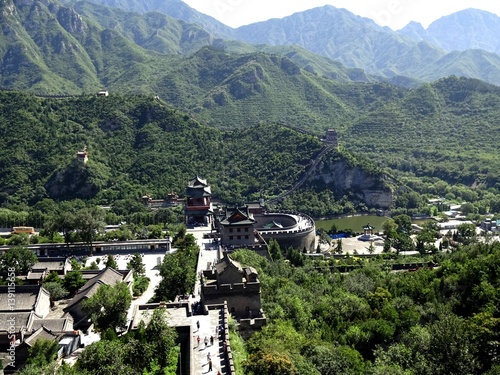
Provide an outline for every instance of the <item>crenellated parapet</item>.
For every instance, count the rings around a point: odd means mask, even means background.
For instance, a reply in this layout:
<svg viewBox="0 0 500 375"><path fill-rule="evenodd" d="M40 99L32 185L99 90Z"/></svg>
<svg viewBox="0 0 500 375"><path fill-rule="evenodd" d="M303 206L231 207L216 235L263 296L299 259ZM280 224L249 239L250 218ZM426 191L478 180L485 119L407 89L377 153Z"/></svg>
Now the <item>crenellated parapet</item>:
<svg viewBox="0 0 500 375"><path fill-rule="evenodd" d="M260 282L249 282L247 283L241 283L227 284L217 285L216 283L208 284L203 285L203 290L205 295L213 295L222 293L226 295L235 294L260 294Z"/></svg>

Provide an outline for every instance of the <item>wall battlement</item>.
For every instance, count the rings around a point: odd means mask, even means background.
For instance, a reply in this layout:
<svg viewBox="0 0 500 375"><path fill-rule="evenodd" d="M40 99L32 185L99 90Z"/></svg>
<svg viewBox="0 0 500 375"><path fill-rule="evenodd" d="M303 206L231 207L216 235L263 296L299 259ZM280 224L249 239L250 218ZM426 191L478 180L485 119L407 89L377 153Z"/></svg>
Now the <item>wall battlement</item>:
<svg viewBox="0 0 500 375"><path fill-rule="evenodd" d="M205 295L213 295L222 293L227 294L251 294L260 293L260 283L256 282L249 282L245 283L223 284L219 286L215 284L211 285L204 285L203 290Z"/></svg>

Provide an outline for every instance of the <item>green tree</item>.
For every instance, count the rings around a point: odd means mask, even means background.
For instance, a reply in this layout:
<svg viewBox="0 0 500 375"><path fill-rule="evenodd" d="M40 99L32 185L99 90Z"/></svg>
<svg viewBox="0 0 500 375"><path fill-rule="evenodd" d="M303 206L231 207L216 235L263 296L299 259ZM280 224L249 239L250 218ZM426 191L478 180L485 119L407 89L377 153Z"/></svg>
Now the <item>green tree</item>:
<svg viewBox="0 0 500 375"><path fill-rule="evenodd" d="M101 285L93 296L83 302L82 307L83 311L90 316L97 329L102 332L108 329L112 329L116 331L126 326L127 313L132 301L132 297L126 283L121 282L112 286L108 285Z"/></svg>
<svg viewBox="0 0 500 375"><path fill-rule="evenodd" d="M328 234L337 234L338 232L338 228L336 224L334 223L333 223L330 228L328 232Z"/></svg>
<svg viewBox="0 0 500 375"><path fill-rule="evenodd" d="M127 347L119 340L102 340L93 343L89 346L86 347L79 357L75 367L80 370L86 370L94 375L97 368L98 370L97 374L102 375L133 374L137 374L132 363L127 362Z"/></svg>
<svg viewBox="0 0 500 375"><path fill-rule="evenodd" d="M65 243L69 244L71 240L71 235L76 227L76 221L75 214L68 208L67 210L61 207L60 207L57 212L51 215L48 220L44 223L44 227L52 240L56 234L60 232L63 236Z"/></svg>
<svg viewBox="0 0 500 375"><path fill-rule="evenodd" d="M150 344L152 347L153 358L158 358L158 364L163 368L167 368L177 363L177 359L175 355L172 355L175 353L177 334L174 328L169 325L167 311L164 309L155 309L149 322L146 327L145 332L146 342Z"/></svg>
<svg viewBox="0 0 500 375"><path fill-rule="evenodd" d="M44 285L46 283L53 282L61 284L63 283L63 279L54 271L51 271L48 276L45 277L43 281Z"/></svg>
<svg viewBox="0 0 500 375"><path fill-rule="evenodd" d="M461 242L465 244L469 244L475 242L476 238L476 227L474 224L470 223L465 223L461 224L457 227L458 239Z"/></svg>
<svg viewBox="0 0 500 375"><path fill-rule="evenodd" d="M391 243L398 253L401 251L408 251L413 250L415 249L415 245L411 237L408 235L404 233L398 233L396 237L392 239Z"/></svg>
<svg viewBox="0 0 500 375"><path fill-rule="evenodd" d="M51 301L55 301L64 297L68 294L68 291L60 284L62 283L54 282L43 282L43 287L49 292Z"/></svg>
<svg viewBox="0 0 500 375"><path fill-rule="evenodd" d="M373 240L371 240L368 249L369 254L373 254L375 250L375 247L373 243Z"/></svg>
<svg viewBox="0 0 500 375"><path fill-rule="evenodd" d="M105 214L104 210L98 207L91 207L89 208L85 208L78 211L75 216L75 226L79 233L83 241L88 243L91 247L93 243L99 232L103 231L105 224L104 220Z"/></svg>
<svg viewBox="0 0 500 375"><path fill-rule="evenodd" d="M84 285L86 281L83 279L81 271L77 270L74 270L67 273L64 278L63 285L66 290L71 294L69 295L75 295L78 290Z"/></svg>
<svg viewBox="0 0 500 375"><path fill-rule="evenodd" d="M273 238L269 240L268 249L270 256L273 261L277 261L283 258L282 252L279 243Z"/></svg>
<svg viewBox="0 0 500 375"><path fill-rule="evenodd" d="M318 229L319 243L322 244L329 244L331 243L331 239L328 234L323 227Z"/></svg>
<svg viewBox="0 0 500 375"><path fill-rule="evenodd" d="M394 222L397 226L397 229L398 233L403 233L407 235L411 233L412 229L411 224L411 219L408 215L404 214L403 214L393 217Z"/></svg>
<svg viewBox="0 0 500 375"><path fill-rule="evenodd" d="M107 258L105 262L105 266L109 268L112 268L116 270L118 269L118 265L114 258L115 257L111 254L108 254Z"/></svg>
<svg viewBox="0 0 500 375"><path fill-rule="evenodd" d="M26 233L22 233L18 234L13 234L10 239L7 240L8 245L13 246L25 246L30 244L30 235Z"/></svg>
<svg viewBox="0 0 500 375"><path fill-rule="evenodd" d="M342 238L338 238L336 242L335 253L340 254L344 253L343 252L343 245Z"/></svg>
<svg viewBox="0 0 500 375"><path fill-rule="evenodd" d="M70 261L71 269L76 271L77 270L81 270L82 268L81 264L80 263L76 258L72 258Z"/></svg>
<svg viewBox="0 0 500 375"><path fill-rule="evenodd" d="M131 269L134 273L134 277L138 277L144 275L146 271L145 266L143 262L142 256L138 253L134 253L127 265L127 269Z"/></svg>
<svg viewBox="0 0 500 375"><path fill-rule="evenodd" d="M249 356L248 360L244 362L245 370L254 375L298 375L298 372L294 364L287 353L272 351L260 351Z"/></svg>
<svg viewBox="0 0 500 375"><path fill-rule="evenodd" d="M57 341L40 338L35 341L35 343L31 347L28 352L28 358L26 362L29 365L34 365L40 367L46 366L52 362L57 358L57 354L59 349L59 345Z"/></svg>
<svg viewBox="0 0 500 375"><path fill-rule="evenodd" d="M363 359L359 352L347 346L330 346L324 345L314 345L307 354L308 357L320 374L351 375L359 374L360 375L365 373L365 364Z"/></svg>
<svg viewBox="0 0 500 375"><path fill-rule="evenodd" d="M473 342L473 333L465 320L457 316L445 312L441 314L438 320L431 324L428 329L431 334L428 356L430 361L434 364L434 369L433 374L439 375L456 374L473 374L479 367L479 362L475 356L476 348Z"/></svg>
<svg viewBox="0 0 500 375"><path fill-rule="evenodd" d="M87 267L86 268L86 269L93 270L98 270L99 268L98 264L94 261L92 261L90 265Z"/></svg>
<svg viewBox="0 0 500 375"><path fill-rule="evenodd" d="M0 270L5 273L11 272L13 268L15 275L26 275L30 271L34 264L39 260L33 251L21 246L16 246L3 253L0 257Z"/></svg>
<svg viewBox="0 0 500 375"><path fill-rule="evenodd" d="M162 278L156 289L156 300L168 300L173 301L177 295L189 294L193 290L196 274L194 270L189 267L194 264L193 262L188 254L182 251L165 255L162 263L159 268L159 273Z"/></svg>

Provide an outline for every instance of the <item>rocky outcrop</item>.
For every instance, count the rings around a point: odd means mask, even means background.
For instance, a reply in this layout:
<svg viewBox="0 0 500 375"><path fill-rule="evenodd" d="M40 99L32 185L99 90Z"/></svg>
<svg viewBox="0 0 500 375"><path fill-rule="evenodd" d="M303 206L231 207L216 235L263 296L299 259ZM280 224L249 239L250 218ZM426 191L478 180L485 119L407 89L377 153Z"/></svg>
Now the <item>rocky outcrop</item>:
<svg viewBox="0 0 500 375"><path fill-rule="evenodd" d="M377 169L369 170L354 161L333 152L326 155L319 163L310 176L308 183L319 184L324 186L335 192L335 198L339 199L345 196L349 197L360 202L364 202L368 207L385 208L389 208L393 202L394 189L390 186L395 184L392 180Z"/></svg>

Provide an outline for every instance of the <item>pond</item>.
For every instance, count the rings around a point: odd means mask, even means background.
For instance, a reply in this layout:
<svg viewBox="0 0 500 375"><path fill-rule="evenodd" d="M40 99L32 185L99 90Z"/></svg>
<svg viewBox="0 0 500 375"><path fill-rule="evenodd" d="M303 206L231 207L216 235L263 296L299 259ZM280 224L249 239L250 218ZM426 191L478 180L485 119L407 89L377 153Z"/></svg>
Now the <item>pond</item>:
<svg viewBox="0 0 500 375"><path fill-rule="evenodd" d="M364 216L355 216L324 220L315 220L316 229L323 228L328 232L334 223L339 230L351 229L355 232L362 232L365 225L369 223L371 225L375 227L375 232L381 232L383 223L388 219L387 217L372 215L368 215Z"/></svg>

